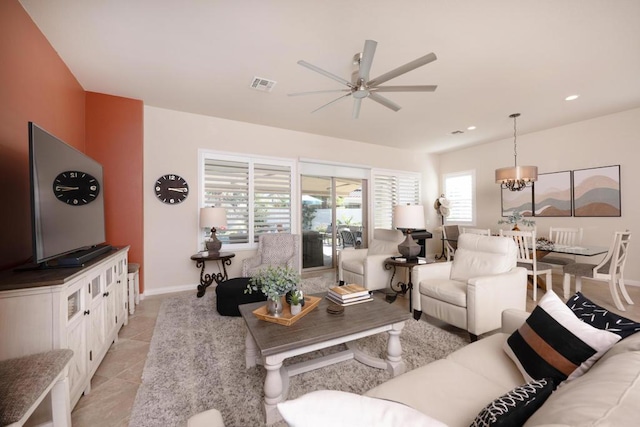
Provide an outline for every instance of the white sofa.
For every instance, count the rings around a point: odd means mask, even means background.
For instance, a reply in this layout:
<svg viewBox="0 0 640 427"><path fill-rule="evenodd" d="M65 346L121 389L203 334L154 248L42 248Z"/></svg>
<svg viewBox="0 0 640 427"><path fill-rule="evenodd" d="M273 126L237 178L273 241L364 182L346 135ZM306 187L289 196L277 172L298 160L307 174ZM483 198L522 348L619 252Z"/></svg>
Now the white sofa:
<svg viewBox="0 0 640 427"><path fill-rule="evenodd" d="M504 342L524 321L530 313L517 310L506 310L503 314L502 332L489 336L456 351L445 358L413 370L390 380L368 391L366 396L391 400L405 404L451 427L468 427L481 410L492 400L525 383L524 377L503 349ZM640 418L640 332L615 344L585 375L560 386L526 423L524 427L541 426L567 427L572 426L637 426Z"/></svg>
<svg viewBox="0 0 640 427"><path fill-rule="evenodd" d="M511 238L464 233L460 235L454 260L450 262L436 263L417 266L413 270L412 306L415 318L419 320L422 312L468 331L472 341L476 341L478 335L501 328L501 311L511 308L525 310L526 306L527 278L526 269L517 266L517 247Z"/></svg>
<svg viewBox="0 0 640 427"><path fill-rule="evenodd" d="M400 230L375 229L373 238L368 244L368 249L363 249L345 248L339 252L338 261L338 272L339 280L349 283L353 283L361 285L370 291L375 290L384 289L390 286L391 270L385 269L384 264L385 259L392 256L401 256L397 248L399 244L403 242L405 237Z"/></svg>

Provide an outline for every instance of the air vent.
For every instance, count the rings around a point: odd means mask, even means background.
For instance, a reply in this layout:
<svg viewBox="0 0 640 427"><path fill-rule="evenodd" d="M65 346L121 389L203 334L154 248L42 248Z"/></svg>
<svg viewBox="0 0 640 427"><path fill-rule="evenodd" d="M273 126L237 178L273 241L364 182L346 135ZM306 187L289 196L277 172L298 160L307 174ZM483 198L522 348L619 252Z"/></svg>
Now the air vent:
<svg viewBox="0 0 640 427"><path fill-rule="evenodd" d="M464 133L464 132L460 130L456 130L456 131L451 132L451 134L455 135Z"/></svg>
<svg viewBox="0 0 640 427"><path fill-rule="evenodd" d="M254 77L250 86L253 89L266 92L271 92L273 88L276 84L278 82L258 77Z"/></svg>

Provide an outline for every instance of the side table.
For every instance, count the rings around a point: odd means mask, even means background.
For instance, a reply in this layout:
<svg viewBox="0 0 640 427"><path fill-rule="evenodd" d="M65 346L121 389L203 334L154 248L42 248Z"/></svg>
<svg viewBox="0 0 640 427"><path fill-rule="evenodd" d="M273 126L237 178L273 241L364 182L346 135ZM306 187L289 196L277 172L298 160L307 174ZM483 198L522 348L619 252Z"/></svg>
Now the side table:
<svg viewBox="0 0 640 427"><path fill-rule="evenodd" d="M225 252L220 252L215 254L205 251L192 255L190 258L196 262L196 267L201 269L200 272L200 283L197 288L198 289L197 296L199 298L204 296L207 287L211 285L215 281L217 284L228 279L228 275L226 270L226 266L231 265L231 258L235 257L235 253ZM205 269L206 261L215 261L219 272L211 274L205 273Z"/></svg>
<svg viewBox="0 0 640 427"><path fill-rule="evenodd" d="M385 270L389 270L394 269L390 281L390 287L392 291L396 292L396 296L400 293L405 294L409 291L409 311L412 312L412 293L411 291L413 287L412 278L412 272L414 267L418 265L423 265L429 262L424 259L409 259L398 257L389 257L384 262L384 266ZM406 283L399 281L395 284L398 288L394 288L394 278L398 268L408 268L408 282ZM394 295L390 302L396 301Z"/></svg>

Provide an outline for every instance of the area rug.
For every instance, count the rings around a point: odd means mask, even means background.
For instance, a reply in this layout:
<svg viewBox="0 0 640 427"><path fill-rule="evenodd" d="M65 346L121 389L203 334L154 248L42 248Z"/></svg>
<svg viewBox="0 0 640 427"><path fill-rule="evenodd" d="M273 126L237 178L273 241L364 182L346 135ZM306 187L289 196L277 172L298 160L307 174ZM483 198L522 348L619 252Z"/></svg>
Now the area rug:
<svg viewBox="0 0 640 427"><path fill-rule="evenodd" d="M191 295L181 295L165 300L160 309L143 374L130 419L130 427L186 426L188 417L213 407L221 411L226 427L264 426L264 418L262 405L265 370L262 366L245 369L244 346L245 331L242 318L220 316L215 309L215 293L211 289L202 299ZM292 377L290 383L288 398L293 399L313 390L326 389L346 391L360 394L391 378L390 374L385 371L369 367L354 360L350 360ZM401 335L403 357L409 370L441 358L468 343L465 338L438 328L423 320L417 321L410 319L406 323ZM359 340L358 346L371 354L380 357L385 356L387 333ZM321 278L303 279L302 288L308 293L319 292L331 285ZM303 360L314 355L306 355L291 359L289 363ZM342 350L342 346L323 350L323 353ZM285 422L279 422L276 427L286 426Z"/></svg>

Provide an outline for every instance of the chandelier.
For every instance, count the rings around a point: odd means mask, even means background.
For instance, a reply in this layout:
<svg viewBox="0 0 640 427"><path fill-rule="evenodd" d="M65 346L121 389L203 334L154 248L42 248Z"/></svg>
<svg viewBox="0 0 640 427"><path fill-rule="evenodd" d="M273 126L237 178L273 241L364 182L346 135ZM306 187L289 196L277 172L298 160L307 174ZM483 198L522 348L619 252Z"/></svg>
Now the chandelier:
<svg viewBox="0 0 640 427"><path fill-rule="evenodd" d="M495 170L495 181L501 185L501 188L507 189L511 191L520 191L529 186L537 179L538 172L536 166L517 166L517 135L516 120L520 115L519 113L515 113L508 116L514 120L514 166L501 168Z"/></svg>

